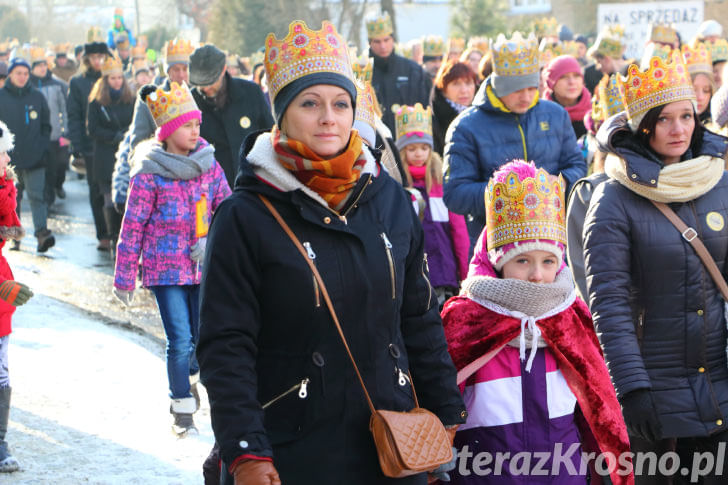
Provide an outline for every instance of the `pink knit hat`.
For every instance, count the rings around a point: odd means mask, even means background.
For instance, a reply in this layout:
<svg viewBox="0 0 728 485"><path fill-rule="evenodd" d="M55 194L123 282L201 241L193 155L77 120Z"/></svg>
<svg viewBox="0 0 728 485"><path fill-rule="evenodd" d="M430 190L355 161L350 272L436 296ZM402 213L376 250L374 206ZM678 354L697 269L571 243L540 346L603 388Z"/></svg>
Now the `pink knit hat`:
<svg viewBox="0 0 728 485"><path fill-rule="evenodd" d="M577 60L572 56L568 55L561 55L551 60L545 68L542 75L549 89L552 89L558 80L565 75L569 73L576 73L583 76L581 67Z"/></svg>
<svg viewBox="0 0 728 485"><path fill-rule="evenodd" d="M149 108L157 126L156 135L157 140L162 142L190 120L197 119L201 122L201 113L196 104L189 88L185 83L180 85L173 81L168 90L151 85L145 86L140 90L140 95Z"/></svg>

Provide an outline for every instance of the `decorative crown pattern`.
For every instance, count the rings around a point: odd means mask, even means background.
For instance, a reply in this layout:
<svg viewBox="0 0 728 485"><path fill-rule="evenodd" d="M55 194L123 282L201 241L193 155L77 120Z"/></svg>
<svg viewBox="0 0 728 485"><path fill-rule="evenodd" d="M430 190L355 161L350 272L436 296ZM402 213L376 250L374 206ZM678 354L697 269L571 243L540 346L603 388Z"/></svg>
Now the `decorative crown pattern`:
<svg viewBox="0 0 728 485"><path fill-rule="evenodd" d="M137 45L137 46L131 48L131 55L132 59L146 59L146 50L144 46Z"/></svg>
<svg viewBox="0 0 728 485"><path fill-rule="evenodd" d="M184 83L180 85L172 81L169 91L165 91L161 86L147 96L146 101L158 128L180 116L184 114L198 109L191 92L188 86Z"/></svg>
<svg viewBox="0 0 728 485"><path fill-rule="evenodd" d="M562 53L562 44L558 42L548 41L545 37L541 42L539 46L539 63L542 68L546 66L550 61L556 57L560 56Z"/></svg>
<svg viewBox="0 0 728 485"><path fill-rule="evenodd" d="M467 47L480 52L484 55L489 51L490 45L488 38L476 36L477 37L471 37L468 41Z"/></svg>
<svg viewBox="0 0 728 485"><path fill-rule="evenodd" d="M27 62L31 64L31 53L30 48L26 47L18 46L13 48L10 54L10 60L15 59L22 59Z"/></svg>
<svg viewBox="0 0 728 485"><path fill-rule="evenodd" d="M675 50L670 54L670 61L666 62L656 56L651 59L649 68L643 72L634 64L629 66L626 78L620 76L620 84L623 95L623 100L629 119L634 119L655 107L682 100L688 100L695 101L695 94L690 76L679 51Z"/></svg>
<svg viewBox="0 0 728 485"><path fill-rule="evenodd" d="M29 49L29 54L30 58L29 58L31 65L38 62L46 62L46 52L44 48L37 46L31 46Z"/></svg>
<svg viewBox="0 0 728 485"><path fill-rule="evenodd" d="M178 39L176 38L165 43L164 52L165 60L167 64L186 62L188 63L191 55L194 51L194 46L188 39Z"/></svg>
<svg viewBox="0 0 728 485"><path fill-rule="evenodd" d="M265 43L266 51L265 64L269 90L273 99L282 88L297 79L310 74L327 72L341 75L352 80L354 79L353 72L346 43L329 21L323 21L321 29L317 31L310 30L305 22L298 20L290 23L288 35L281 40L277 39L273 33L268 34Z"/></svg>
<svg viewBox="0 0 728 485"><path fill-rule="evenodd" d="M102 75L106 76L114 74L123 74L123 64L120 58L114 54L105 57L104 63L101 68Z"/></svg>
<svg viewBox="0 0 728 485"><path fill-rule="evenodd" d="M366 22L366 26L368 38L371 39L387 36L393 34L393 23L388 13L384 12L371 19Z"/></svg>
<svg viewBox="0 0 728 485"><path fill-rule="evenodd" d="M373 72L373 58L368 57L368 53L364 52L352 62L352 65L353 72L355 77L359 82L367 84L371 83Z"/></svg>
<svg viewBox="0 0 728 485"><path fill-rule="evenodd" d="M664 24L651 24L650 37L650 41L664 44L675 45L679 42L677 31L673 26Z"/></svg>
<svg viewBox="0 0 728 485"><path fill-rule="evenodd" d="M445 49L445 44L443 39L441 36L432 35L426 36L422 38L423 54L425 56L436 57L440 57L444 55Z"/></svg>
<svg viewBox="0 0 728 485"><path fill-rule="evenodd" d="M456 37L450 37L447 42L446 51L449 54L461 54L465 49L466 42L464 38Z"/></svg>
<svg viewBox="0 0 728 485"><path fill-rule="evenodd" d="M558 37L558 20L554 17L549 18L545 17L535 20L532 27L536 36L539 38L548 37Z"/></svg>
<svg viewBox="0 0 728 485"><path fill-rule="evenodd" d="M612 58L621 58L625 46L622 40L624 32L624 27L620 25L612 25L604 28L597 38L594 44L589 51L593 54L598 54Z"/></svg>
<svg viewBox="0 0 728 485"><path fill-rule="evenodd" d="M712 62L723 62L728 61L728 40L722 38L712 42L708 42L707 45L711 55Z"/></svg>
<svg viewBox="0 0 728 485"><path fill-rule="evenodd" d="M357 95L355 115L355 120L362 121L366 123L370 126L375 129L376 123L375 119L376 115L375 110L375 99L372 86L368 83L356 82L357 91Z"/></svg>
<svg viewBox="0 0 728 485"><path fill-rule="evenodd" d="M56 44L53 48L53 50L56 55L63 54L67 54L71 49L71 44L69 43L63 43L59 44Z"/></svg>
<svg viewBox="0 0 728 485"><path fill-rule="evenodd" d="M561 43L560 47L561 47L561 55L569 55L578 59L579 55L579 49L580 43L573 41L566 41Z"/></svg>
<svg viewBox="0 0 728 485"><path fill-rule="evenodd" d="M398 108L395 112L396 134L397 139L412 133L420 133L432 136L432 120L431 107L429 106L425 109L419 102L412 106L405 105Z"/></svg>
<svg viewBox="0 0 728 485"><path fill-rule="evenodd" d="M592 117L594 120L603 121L612 116L624 110L623 98L616 73L611 75L603 77L597 87L596 94L593 99L592 110Z"/></svg>
<svg viewBox="0 0 728 485"><path fill-rule="evenodd" d="M255 66L259 64L263 64L265 56L264 52L259 50L255 52L250 55L250 60L251 66Z"/></svg>
<svg viewBox="0 0 728 485"><path fill-rule="evenodd" d="M709 51L704 42L698 42L693 45L684 44L682 47L682 51L683 59L690 75L701 73L710 75L711 77L713 72L712 67L712 59Z"/></svg>
<svg viewBox="0 0 728 485"><path fill-rule="evenodd" d="M488 184L485 195L487 234L487 247L489 251L507 244L536 239L545 239L557 241L566 244L564 195L565 185L563 176L554 177L542 169L538 169L534 177L528 177L521 181L515 172L508 173L504 183L491 180Z"/></svg>
<svg viewBox="0 0 728 485"><path fill-rule="evenodd" d="M98 26L93 26L88 29L87 34L87 43L98 42L104 42L105 44L105 39L102 31Z"/></svg>
<svg viewBox="0 0 728 485"><path fill-rule="evenodd" d="M395 49L398 54L406 58L411 60L413 59L414 45L413 43L397 43Z"/></svg>
<svg viewBox="0 0 728 485"><path fill-rule="evenodd" d="M533 33L529 34L528 38L524 39L520 32L515 32L511 39L507 39L503 34L499 34L497 40L492 44L493 62L493 69L496 74L500 76L521 76L539 72L539 57L538 42Z"/></svg>

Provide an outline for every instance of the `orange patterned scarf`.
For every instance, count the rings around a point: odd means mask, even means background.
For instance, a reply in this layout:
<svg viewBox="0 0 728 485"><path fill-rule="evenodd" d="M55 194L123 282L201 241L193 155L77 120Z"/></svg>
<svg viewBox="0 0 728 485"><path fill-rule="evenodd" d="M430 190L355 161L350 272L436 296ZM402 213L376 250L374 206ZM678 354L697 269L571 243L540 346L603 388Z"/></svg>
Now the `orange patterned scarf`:
<svg viewBox="0 0 728 485"><path fill-rule="evenodd" d="M366 163L361 138L356 130L352 130L348 146L344 152L331 159L322 159L304 144L300 142L289 138L274 126L272 133L272 143L279 160L283 166L294 174L298 180L321 196L333 210L338 211L343 207L351 191L356 184Z"/></svg>

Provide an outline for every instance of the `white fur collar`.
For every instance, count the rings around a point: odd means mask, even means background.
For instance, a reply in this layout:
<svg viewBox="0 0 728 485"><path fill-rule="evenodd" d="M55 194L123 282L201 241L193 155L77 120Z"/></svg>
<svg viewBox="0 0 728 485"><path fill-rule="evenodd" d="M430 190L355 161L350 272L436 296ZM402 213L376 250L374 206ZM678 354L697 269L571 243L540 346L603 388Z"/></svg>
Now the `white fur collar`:
<svg viewBox="0 0 728 485"><path fill-rule="evenodd" d="M271 139L271 133L263 133L257 137L253 147L247 155L247 160L253 167L254 174L281 191L288 192L300 189L311 198L327 208L329 207L325 200L313 190L303 184L288 170L280 163L273 147ZM369 150L364 144L363 146L366 162L361 174L377 172L376 160Z"/></svg>

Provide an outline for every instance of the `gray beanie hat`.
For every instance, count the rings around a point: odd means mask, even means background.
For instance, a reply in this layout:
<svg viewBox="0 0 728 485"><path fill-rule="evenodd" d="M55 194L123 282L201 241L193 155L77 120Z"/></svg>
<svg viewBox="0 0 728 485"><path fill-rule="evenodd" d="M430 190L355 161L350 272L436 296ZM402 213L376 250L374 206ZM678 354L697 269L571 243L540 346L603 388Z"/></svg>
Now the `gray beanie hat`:
<svg viewBox="0 0 728 485"><path fill-rule="evenodd" d="M522 75L504 76L500 76L494 72L491 76L494 90L497 97L501 98L519 90L531 87L539 87L540 73L538 72Z"/></svg>
<svg viewBox="0 0 728 485"><path fill-rule="evenodd" d="M209 44L197 48L192 54L190 58L189 69L189 80L191 85L204 87L216 83L226 64L226 57L225 53L213 45Z"/></svg>

